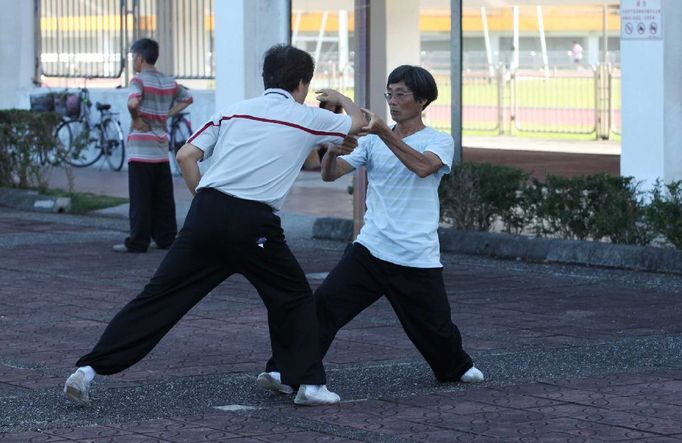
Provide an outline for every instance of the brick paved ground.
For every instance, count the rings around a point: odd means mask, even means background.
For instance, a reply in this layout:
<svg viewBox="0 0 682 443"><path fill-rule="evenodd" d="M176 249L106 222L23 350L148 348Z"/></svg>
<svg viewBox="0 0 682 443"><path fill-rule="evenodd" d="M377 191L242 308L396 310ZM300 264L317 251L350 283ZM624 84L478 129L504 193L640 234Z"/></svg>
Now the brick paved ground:
<svg viewBox="0 0 682 443"><path fill-rule="evenodd" d="M258 391L253 383L269 354L265 311L254 290L242 277L231 278L195 307L143 362L117 376L98 378L92 390L93 406L79 409L62 398L62 385L76 359L92 346L113 314L142 287L164 254L158 251L137 255L119 255L110 251L111 243L123 237L126 220L23 213L0 208L0 441L90 442L307 441L539 441L543 442L618 441L674 442L682 440L682 278L664 275L505 261L445 255L445 279L455 320L462 330L466 346L489 380L482 385L438 384L403 333L386 302L378 302L341 331L326 361L330 387L342 396L342 405L312 409L293 406L291 398ZM345 245L291 237L291 245L315 287L339 258Z"/></svg>

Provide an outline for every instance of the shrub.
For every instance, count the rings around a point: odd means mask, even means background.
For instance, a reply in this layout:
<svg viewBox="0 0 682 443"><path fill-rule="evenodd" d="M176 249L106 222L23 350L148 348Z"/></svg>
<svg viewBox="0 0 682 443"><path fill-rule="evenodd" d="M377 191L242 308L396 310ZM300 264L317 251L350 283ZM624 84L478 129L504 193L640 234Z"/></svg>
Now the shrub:
<svg viewBox="0 0 682 443"><path fill-rule="evenodd" d="M61 118L58 114L51 112L43 112L39 113L16 109L0 111L0 186L18 187L22 188L37 187L43 189L48 185L46 175L51 166L47 159L54 157L55 143L54 131Z"/></svg>
<svg viewBox="0 0 682 443"><path fill-rule="evenodd" d="M678 248L682 247L682 181L674 181L663 186L660 180L658 180L651 192L651 199L649 204L645 210L645 217L647 222L652 228L657 233L664 236L668 241Z"/></svg>
<svg viewBox="0 0 682 443"><path fill-rule="evenodd" d="M548 175L544 184L533 178L532 193L526 193L530 196L534 209L535 229L538 234L557 234L563 238L570 238L585 239L589 233L587 222L590 213L587 196L585 177L574 177L570 178Z"/></svg>
<svg viewBox="0 0 682 443"><path fill-rule="evenodd" d="M645 215L645 206L639 186L632 177L612 176L604 173L587 177L586 182L586 189L588 193L588 206L590 214L587 221L589 236L596 240L607 238L613 243L620 243L645 245L650 243L654 236L650 227L646 224Z"/></svg>
<svg viewBox="0 0 682 443"><path fill-rule="evenodd" d="M439 190L442 220L450 222L458 229L471 229L483 231L488 230L496 217L500 217L505 225L506 231L517 230L523 227L523 217L519 214L518 209L522 190L529 175L520 169L507 166L494 165L486 163L471 163L463 162L454 167L452 172L443 178Z"/></svg>

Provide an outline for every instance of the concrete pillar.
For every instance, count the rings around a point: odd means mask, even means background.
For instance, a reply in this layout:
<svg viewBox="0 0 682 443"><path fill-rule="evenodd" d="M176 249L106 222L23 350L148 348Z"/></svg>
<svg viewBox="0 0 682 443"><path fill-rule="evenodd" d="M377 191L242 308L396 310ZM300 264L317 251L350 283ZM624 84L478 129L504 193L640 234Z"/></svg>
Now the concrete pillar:
<svg viewBox="0 0 682 443"><path fill-rule="evenodd" d="M503 63L502 56L500 52L500 41L501 35L497 32L490 32L490 41L493 63L496 64Z"/></svg>
<svg viewBox="0 0 682 443"><path fill-rule="evenodd" d="M382 94L385 89L387 76L396 67L403 64L420 65L419 3L412 0L370 0L370 46L369 50L371 63L369 67L369 86L368 91L369 105L371 110L386 120L388 113L387 104Z"/></svg>
<svg viewBox="0 0 682 443"><path fill-rule="evenodd" d="M622 139L621 172L622 176L633 176L646 187L659 178L665 181L682 180L682 150L680 146L682 139L682 77L678 68L682 65L682 22L682 3L678 0L648 0L648 7L655 7L660 1L661 9L661 25L658 33L663 38L647 39L621 39L622 92ZM625 10L637 4L632 0L621 0L622 19L625 23ZM627 29L622 23L622 34ZM645 32L649 29L647 24Z"/></svg>
<svg viewBox="0 0 682 443"><path fill-rule="evenodd" d="M165 1L156 3L156 37L160 47L159 56L156 66L160 71L168 75L175 75L175 69L173 43L173 33L178 31L173 29L178 22L176 18L176 13L173 7L173 2Z"/></svg>
<svg viewBox="0 0 682 443"><path fill-rule="evenodd" d="M21 107L26 109L29 105L28 98L28 91L32 88L37 64L35 45L34 1L0 0L0 8L3 12L0 27L0 60L4 61L0 65L0 109L4 109Z"/></svg>
<svg viewBox="0 0 682 443"><path fill-rule="evenodd" d="M587 42L586 49L587 57L582 61L589 65L598 65L600 62L600 52L599 47L600 43L601 35L594 33L590 33L587 38Z"/></svg>
<svg viewBox="0 0 682 443"><path fill-rule="evenodd" d="M259 95L263 92L262 71L262 60L264 52L271 46L278 43L288 43L290 36L290 9L288 0L236 0L224 1L215 1L215 29L214 33L215 53L216 110L220 110L230 103Z"/></svg>

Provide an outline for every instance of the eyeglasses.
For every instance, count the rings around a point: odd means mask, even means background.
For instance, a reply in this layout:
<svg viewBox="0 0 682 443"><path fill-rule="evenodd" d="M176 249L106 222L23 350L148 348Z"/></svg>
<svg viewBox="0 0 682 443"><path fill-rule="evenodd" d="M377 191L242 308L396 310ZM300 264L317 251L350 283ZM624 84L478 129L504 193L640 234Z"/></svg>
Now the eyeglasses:
<svg viewBox="0 0 682 443"><path fill-rule="evenodd" d="M389 100L394 97L398 100L401 101L406 97L415 93L411 92L406 92L408 93L400 92L393 93L389 92L386 92L383 94L386 100Z"/></svg>

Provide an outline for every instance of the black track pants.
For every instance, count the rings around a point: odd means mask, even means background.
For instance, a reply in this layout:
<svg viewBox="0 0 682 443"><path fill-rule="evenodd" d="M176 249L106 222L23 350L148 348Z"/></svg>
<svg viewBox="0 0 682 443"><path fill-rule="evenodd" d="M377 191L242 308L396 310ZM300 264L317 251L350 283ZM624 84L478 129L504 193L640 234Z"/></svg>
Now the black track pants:
<svg viewBox="0 0 682 443"><path fill-rule="evenodd" d="M141 293L124 307L111 321L93 350L78 361L77 366L91 365L98 374L112 374L122 371L142 359L183 316L208 293L233 273L241 273L255 286L267 309L272 350L281 370L283 382L294 385L303 384L324 384L326 380L318 349L318 335L314 298L303 271L286 244L279 219L266 204L234 198L212 189L205 189L200 191L194 199L183 228L154 275Z"/></svg>

